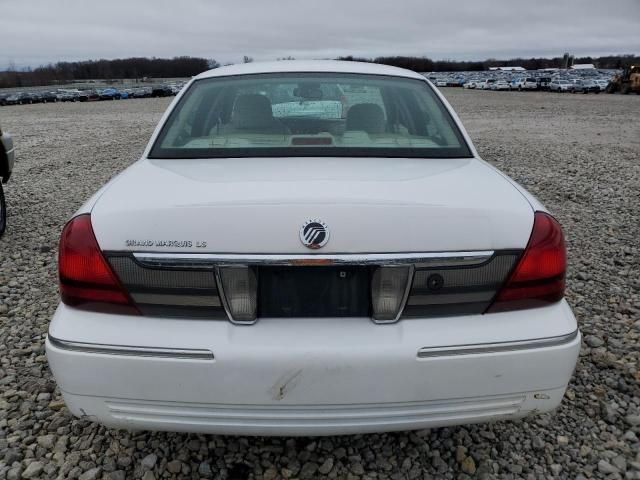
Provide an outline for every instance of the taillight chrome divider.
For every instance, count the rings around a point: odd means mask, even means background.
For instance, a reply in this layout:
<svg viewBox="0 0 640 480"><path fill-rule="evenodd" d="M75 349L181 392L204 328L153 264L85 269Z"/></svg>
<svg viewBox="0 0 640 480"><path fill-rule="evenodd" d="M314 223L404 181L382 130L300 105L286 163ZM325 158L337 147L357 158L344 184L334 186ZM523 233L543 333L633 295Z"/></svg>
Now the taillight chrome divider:
<svg viewBox="0 0 640 480"><path fill-rule="evenodd" d="M409 297L416 269L421 268L467 268L481 265L491 260L495 251L465 251L460 252L394 253L306 255L265 254L213 254L133 253L135 259L141 266L166 269L211 269L215 275L218 293L222 304L230 322L241 325L252 325L258 320L257 314L249 315L238 315L235 305L237 299L232 298L225 283L231 280L224 278L228 274L238 275L238 270L246 270L247 276L246 281L250 282L250 276L254 275L252 267L269 266L338 266L342 265L379 267L378 274L398 274L390 269L402 269L405 276L402 287L396 286L397 292L400 296L393 314L379 315L374 310L371 321L382 324L395 323L401 318ZM372 297L372 307L375 307L375 301ZM257 302L254 297L254 309Z"/></svg>

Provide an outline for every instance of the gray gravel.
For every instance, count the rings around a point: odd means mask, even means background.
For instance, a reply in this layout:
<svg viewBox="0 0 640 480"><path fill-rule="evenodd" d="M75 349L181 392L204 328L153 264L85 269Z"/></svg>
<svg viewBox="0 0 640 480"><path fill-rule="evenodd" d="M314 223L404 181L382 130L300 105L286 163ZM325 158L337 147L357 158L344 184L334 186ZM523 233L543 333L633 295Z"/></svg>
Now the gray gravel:
<svg viewBox="0 0 640 480"><path fill-rule="evenodd" d="M427 478L640 478L640 294L639 242L640 172L639 96L482 92L449 89L445 91L468 128L481 154L526 186L558 216L566 231L569 253L568 296L585 334L579 365L564 402L556 412L523 421L390 434L320 438L242 438L159 433L113 431L69 416L46 364L43 346L47 325L57 302L55 258L59 233L66 219L104 182L138 157L168 101L164 99L6 107L0 109L0 125L15 136L18 159L15 175L6 189L9 211L7 234L0 241L0 478L158 479L163 478L275 479L280 478L410 479Z"/></svg>

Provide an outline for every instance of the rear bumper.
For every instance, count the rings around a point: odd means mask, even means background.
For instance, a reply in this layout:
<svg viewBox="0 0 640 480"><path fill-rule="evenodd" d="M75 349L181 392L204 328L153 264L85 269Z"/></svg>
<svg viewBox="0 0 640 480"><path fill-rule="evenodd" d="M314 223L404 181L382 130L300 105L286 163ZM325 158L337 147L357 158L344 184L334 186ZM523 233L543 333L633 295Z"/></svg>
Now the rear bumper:
<svg viewBox="0 0 640 480"><path fill-rule="evenodd" d="M552 410L561 402L565 388L515 394L419 402L351 405L325 405L295 406L210 404L194 402L166 402L76 395L64 393L65 402L75 416L87 416L109 427L136 430L155 430L233 435L334 435L407 430L515 419Z"/></svg>
<svg viewBox="0 0 640 480"><path fill-rule="evenodd" d="M52 322L46 346L49 362L72 414L92 417L103 424L120 428L259 435L323 435L405 430L521 417L554 409L560 402L575 365L580 346L580 336L569 307L563 302L551 307L519 312L422 320L405 320L393 325L375 325L367 319L265 319L252 326L236 326L223 321L195 321L129 317L82 312L61 305ZM531 336L532 324L537 327L537 335Z"/></svg>

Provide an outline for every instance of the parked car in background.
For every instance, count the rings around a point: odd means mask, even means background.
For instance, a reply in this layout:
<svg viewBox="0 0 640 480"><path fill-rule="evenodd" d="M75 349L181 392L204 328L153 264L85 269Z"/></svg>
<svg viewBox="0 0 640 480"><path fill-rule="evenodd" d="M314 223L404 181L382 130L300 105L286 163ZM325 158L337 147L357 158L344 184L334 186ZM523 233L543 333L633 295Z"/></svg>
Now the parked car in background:
<svg viewBox="0 0 640 480"><path fill-rule="evenodd" d="M606 79L597 79L594 81L598 86L600 91L606 91L608 84L609 86L610 80Z"/></svg>
<svg viewBox="0 0 640 480"><path fill-rule="evenodd" d="M51 91L41 92L43 104L44 103L54 103L58 101L58 97L56 93L56 92Z"/></svg>
<svg viewBox="0 0 640 480"><path fill-rule="evenodd" d="M119 99L121 98L121 94L117 89L113 88L107 88L100 91L99 96L100 100L114 100Z"/></svg>
<svg viewBox="0 0 640 480"><path fill-rule="evenodd" d="M152 92L151 96L154 97L163 97L170 96L174 94L171 88L167 85L157 85L152 87Z"/></svg>
<svg viewBox="0 0 640 480"><path fill-rule="evenodd" d="M23 105L28 104L32 104L37 102L37 100L32 93L28 92L23 92L19 94L19 101L18 103Z"/></svg>
<svg viewBox="0 0 640 480"><path fill-rule="evenodd" d="M4 103L6 105L17 105L21 103L21 94L19 93L12 93L5 98Z"/></svg>
<svg viewBox="0 0 640 480"><path fill-rule="evenodd" d="M549 86L551 81L551 77L538 77L537 80L538 90L547 91L549 90Z"/></svg>
<svg viewBox="0 0 640 480"><path fill-rule="evenodd" d="M506 91L510 90L510 86L508 82L505 80L497 80L491 84L491 90L498 91Z"/></svg>
<svg viewBox="0 0 640 480"><path fill-rule="evenodd" d="M600 88L593 80L587 79L579 80L575 83L574 82L572 93L581 93L585 94L592 93L600 93Z"/></svg>
<svg viewBox="0 0 640 480"><path fill-rule="evenodd" d="M139 87L133 89L133 97L136 98L148 98L152 96L152 88L150 87Z"/></svg>
<svg viewBox="0 0 640 480"><path fill-rule="evenodd" d="M72 89L58 89L58 100L64 102L75 102L79 101L80 97L80 91Z"/></svg>
<svg viewBox="0 0 640 480"><path fill-rule="evenodd" d="M528 90L535 90L538 88L538 84L536 78L532 77L521 77L511 82L511 88L519 91Z"/></svg>
<svg viewBox="0 0 640 480"><path fill-rule="evenodd" d="M100 100L100 96L96 89L89 89L87 90L81 90L79 94L79 101L81 102L94 101Z"/></svg>
<svg viewBox="0 0 640 480"><path fill-rule="evenodd" d="M6 201L2 185L7 183L11 176L13 170L15 159L15 152L11 136L0 128L0 236L3 235L6 229L7 219L7 214Z"/></svg>
<svg viewBox="0 0 640 480"><path fill-rule="evenodd" d="M573 92L573 84L567 80L559 79L555 79L551 81L549 88L553 92L560 92L558 93L567 92Z"/></svg>
<svg viewBox="0 0 640 480"><path fill-rule="evenodd" d="M560 404L580 353L581 337L575 317L564 297L566 265L565 241L559 222L525 189L481 159L450 105L421 74L399 68L354 62L284 61L221 67L198 75L166 113L139 161L126 169L76 212L61 232L58 266L61 298L46 337L46 357L71 414L117 428L243 435L329 435L417 429L528 417L553 410ZM348 110L338 117L335 101L326 108L304 108L306 101L316 106L325 91L342 92ZM272 112L276 94L278 102L299 104Z"/></svg>
<svg viewBox="0 0 640 480"><path fill-rule="evenodd" d="M490 90L493 83L495 83L496 79L490 78L492 79L487 79L479 84L478 84L477 88L483 90Z"/></svg>
<svg viewBox="0 0 640 480"><path fill-rule="evenodd" d="M582 93L583 91L581 80L577 79L572 79L571 82L571 93Z"/></svg>

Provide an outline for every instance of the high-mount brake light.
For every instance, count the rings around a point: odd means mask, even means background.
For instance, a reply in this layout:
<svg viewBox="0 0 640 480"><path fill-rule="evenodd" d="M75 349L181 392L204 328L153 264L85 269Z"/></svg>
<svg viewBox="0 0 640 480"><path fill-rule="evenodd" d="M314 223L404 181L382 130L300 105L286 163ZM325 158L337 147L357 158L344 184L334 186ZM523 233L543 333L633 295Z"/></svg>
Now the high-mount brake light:
<svg viewBox="0 0 640 480"><path fill-rule="evenodd" d="M94 234L90 214L82 214L69 221L65 226L61 236L59 248L59 275L61 299L65 304L87 310L138 315L139 311L133 304L102 254Z"/></svg>
<svg viewBox="0 0 640 480"><path fill-rule="evenodd" d="M564 237L560 225L555 218L545 212L535 212L533 229L527 246L510 277L500 290L487 312L497 312L540 307L559 301L564 297L566 265L566 253Z"/></svg>

